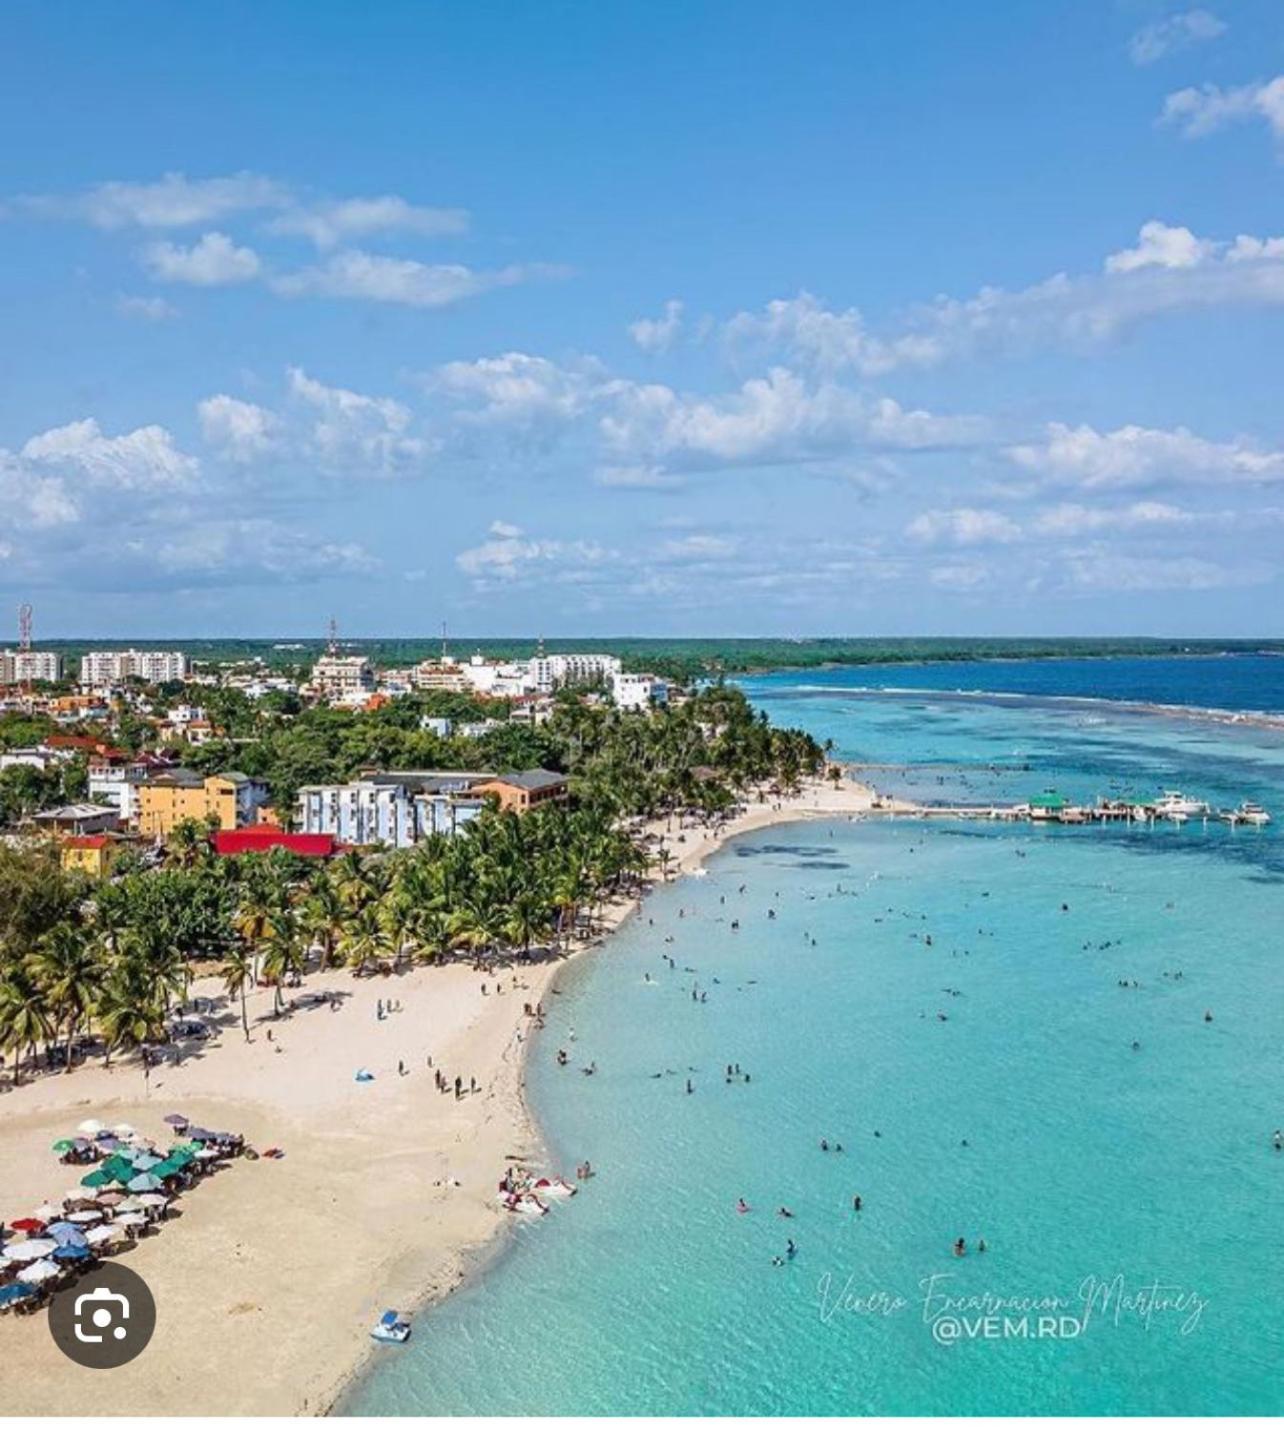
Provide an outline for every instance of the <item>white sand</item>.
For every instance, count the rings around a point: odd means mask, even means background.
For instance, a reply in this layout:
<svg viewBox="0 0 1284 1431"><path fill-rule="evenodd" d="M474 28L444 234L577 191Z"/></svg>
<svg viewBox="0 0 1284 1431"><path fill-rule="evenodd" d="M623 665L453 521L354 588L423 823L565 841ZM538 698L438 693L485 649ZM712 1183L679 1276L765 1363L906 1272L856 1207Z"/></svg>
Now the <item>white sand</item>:
<svg viewBox="0 0 1284 1431"><path fill-rule="evenodd" d="M497 1235L507 1216L496 1203L497 1180L511 1162L540 1166L541 1146L523 1099L523 1046L532 1031L522 1005L546 999L564 960L501 974L501 986L460 965L414 969L397 977L357 979L344 970L311 975L293 996L331 989L344 1000L339 1012L322 1004L273 1021L270 992L251 997L252 1043L242 1037L238 1008L227 1009L218 1037L199 1054L153 1071L148 1093L136 1060L104 1070L99 1063L0 1092L0 1217L11 1221L77 1184L79 1171L60 1165L50 1146L88 1116L163 1137L163 1115L177 1110L206 1126L243 1132L256 1147L282 1146L284 1160L236 1161L180 1201L181 1214L124 1256L155 1294L158 1314L154 1340L140 1359L107 1375L77 1367L55 1349L44 1316L0 1318L0 1406L6 1414L262 1415L322 1412L369 1352L368 1329L383 1307L408 1308L443 1295L460 1282L469 1253ZM813 783L798 798L753 806L718 832L657 824L682 872L693 872L727 837L786 821L867 811L871 792L846 781L840 789ZM436 1091L428 1057L449 1076L476 1077L481 1090L458 1101ZM622 900L605 912L605 926L616 927L635 906ZM400 1001L402 1011L377 1019L378 999ZM205 980L193 992L217 996L217 983ZM372 1084L353 1081L360 1066L376 1075Z"/></svg>

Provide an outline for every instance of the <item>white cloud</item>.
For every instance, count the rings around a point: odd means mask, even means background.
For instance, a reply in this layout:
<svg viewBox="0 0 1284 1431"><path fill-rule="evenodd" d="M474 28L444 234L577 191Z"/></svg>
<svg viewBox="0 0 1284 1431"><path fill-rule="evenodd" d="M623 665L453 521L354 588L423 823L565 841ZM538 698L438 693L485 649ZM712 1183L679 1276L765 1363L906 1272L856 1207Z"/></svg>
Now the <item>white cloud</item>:
<svg viewBox="0 0 1284 1431"><path fill-rule="evenodd" d="M665 303L663 316L658 319L642 318L629 325L628 332L639 348L651 354L661 354L667 352L677 338L682 325L683 304L680 300L672 299Z"/></svg>
<svg viewBox="0 0 1284 1431"><path fill-rule="evenodd" d="M860 312L853 307L841 312L830 311L814 296L804 291L794 298L771 300L759 314L743 311L733 316L723 327L723 337L733 348L752 347L784 353L797 362L829 373L849 368L867 377L878 376L903 366L929 366L942 358L942 348L930 334L908 334L886 339L870 333Z"/></svg>
<svg viewBox="0 0 1284 1431"><path fill-rule="evenodd" d="M1266 82L1257 82L1225 89L1213 84L1186 88L1167 95L1159 122L1176 125L1187 139L1202 137L1235 123L1251 120L1262 120L1267 124L1276 140L1284 141L1284 74Z"/></svg>
<svg viewBox="0 0 1284 1431"><path fill-rule="evenodd" d="M929 572L929 579L933 585L948 591L967 593L987 585L993 577L993 569L980 561L946 563L933 567Z"/></svg>
<svg viewBox="0 0 1284 1431"><path fill-rule="evenodd" d="M260 175L244 172L229 176L191 180L181 173L170 173L153 182L104 182L74 196L28 196L17 201L21 207L42 216L77 219L107 230L134 226L146 228L179 228L207 223L236 213L280 207L289 200L286 186Z"/></svg>
<svg viewBox="0 0 1284 1431"><path fill-rule="evenodd" d="M179 310L163 298L121 294L116 301L116 311L123 316L140 319L150 322L161 322L173 319L179 316Z"/></svg>
<svg viewBox="0 0 1284 1431"><path fill-rule="evenodd" d="M266 408L219 393L198 403L198 415L204 439L227 459L240 463L249 463L272 452L279 444L282 425L279 417Z"/></svg>
<svg viewBox="0 0 1284 1431"><path fill-rule="evenodd" d="M634 465L636 466L603 466L596 471L594 479L599 486L624 490L675 490L685 485L682 478L659 467Z"/></svg>
<svg viewBox="0 0 1284 1431"><path fill-rule="evenodd" d="M660 544L657 554L661 560L679 563L701 563L720 560L733 556L738 550L740 544L736 539L704 533L693 533L683 537L668 539Z"/></svg>
<svg viewBox="0 0 1284 1431"><path fill-rule="evenodd" d="M8 529L42 529L62 526L76 522L80 515L78 506L61 478L35 473L10 452L0 448L0 501L5 513L5 524Z"/></svg>
<svg viewBox="0 0 1284 1431"><path fill-rule="evenodd" d="M457 554L455 564L481 587L492 581L513 582L538 570L552 569L554 573L564 577L586 566L598 566L613 555L595 542L532 538L514 524L497 521L490 526L490 539Z"/></svg>
<svg viewBox="0 0 1284 1431"><path fill-rule="evenodd" d="M1010 460L1036 476L1054 481L1068 481L1088 489L1128 488L1166 482L1200 481L1262 483L1284 480L1284 452L1263 451L1240 440L1218 443L1200 437L1183 428L1165 430L1129 425L1110 432L1100 432L1086 424L1075 427L1053 422L1047 426L1046 442L1009 447Z"/></svg>
<svg viewBox="0 0 1284 1431"><path fill-rule="evenodd" d="M1220 18L1203 9L1192 9L1149 24L1133 35L1129 43L1129 53L1133 63L1139 66L1150 65L1170 54L1179 52L1199 43L1215 40L1227 31L1228 27Z"/></svg>
<svg viewBox="0 0 1284 1431"><path fill-rule="evenodd" d="M143 250L142 259L151 277L158 282L182 283L198 286L219 286L247 282L259 274L261 266L257 253L247 247L237 245L226 235L215 231L204 234L193 246L185 247L166 241L155 242Z"/></svg>
<svg viewBox="0 0 1284 1431"><path fill-rule="evenodd" d="M919 514L906 526L906 534L915 540L930 545L970 546L1009 543L1021 538L1021 528L1006 515L993 510L962 507L953 509L933 509Z"/></svg>
<svg viewBox="0 0 1284 1431"><path fill-rule="evenodd" d="M327 249L347 241L381 233L409 233L423 238L463 234L469 228L469 214L463 209L416 206L396 194L375 197L321 201L292 208L268 222L268 231L282 235L299 235L309 238L318 248Z"/></svg>
<svg viewBox="0 0 1284 1431"><path fill-rule="evenodd" d="M1216 245L1210 240L1197 238L1188 228L1168 226L1157 219L1141 225L1138 246L1109 255L1104 263L1107 273L1125 273L1148 267L1171 269L1193 268L1210 257L1216 252Z"/></svg>
<svg viewBox="0 0 1284 1431"><path fill-rule="evenodd" d="M459 264L429 264L350 249L335 254L324 263L273 280L275 290L287 297L322 296L399 304L422 308L439 308L496 288L511 286L539 278L561 276L564 271L548 265L511 265L492 271L475 270Z"/></svg>
<svg viewBox="0 0 1284 1431"><path fill-rule="evenodd" d="M154 424L112 438L103 434L96 420L87 419L49 430L28 440L20 452L21 459L42 469L55 468L78 475L94 485L118 491L156 491L188 487L199 473L199 461L178 449L169 431Z"/></svg>
<svg viewBox="0 0 1284 1431"><path fill-rule="evenodd" d="M493 358L451 362L441 366L423 380L429 391L439 391L459 400L480 400L485 406L472 415L504 421L527 421L540 418L571 418L580 413L599 389L604 377L600 365L590 359L577 369L565 368L545 358L520 352L509 352Z"/></svg>
<svg viewBox="0 0 1284 1431"><path fill-rule="evenodd" d="M410 433L412 414L406 406L391 398L373 397L345 389L325 385L298 368L288 370L290 395L318 414L311 425L309 438L317 458L327 469L355 476L393 476L421 467L431 450L431 443Z"/></svg>
<svg viewBox="0 0 1284 1431"><path fill-rule="evenodd" d="M873 399L828 381L812 387L784 368L772 368L766 377L752 379L732 394L711 398L683 397L664 385L617 384L613 389L614 408L601 419L601 431L609 448L631 465L654 465L676 460L705 465L771 464L831 457L858 447L925 448L960 445L976 440L981 429L973 418L942 418L927 412L906 410L890 398Z"/></svg>
<svg viewBox="0 0 1284 1431"><path fill-rule="evenodd" d="M1073 538L1093 533L1108 532L1132 532L1191 525L1201 520L1197 515L1169 504L1157 502L1138 502L1122 508L1093 508L1067 503L1044 509L1031 524L1031 531L1040 536Z"/></svg>

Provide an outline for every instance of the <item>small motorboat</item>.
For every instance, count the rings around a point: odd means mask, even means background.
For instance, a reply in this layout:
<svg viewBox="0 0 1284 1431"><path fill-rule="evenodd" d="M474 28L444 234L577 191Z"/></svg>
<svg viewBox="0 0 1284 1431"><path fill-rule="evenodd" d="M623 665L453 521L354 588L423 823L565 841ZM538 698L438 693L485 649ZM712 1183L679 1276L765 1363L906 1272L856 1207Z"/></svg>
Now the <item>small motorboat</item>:
<svg viewBox="0 0 1284 1431"><path fill-rule="evenodd" d="M1203 816L1211 812L1207 802L1187 797L1180 791L1164 791L1155 805L1156 814L1162 818L1174 819L1178 816Z"/></svg>
<svg viewBox="0 0 1284 1431"><path fill-rule="evenodd" d="M380 1342L402 1344L407 1341L411 1333L410 1323L399 1316L396 1310L386 1310L375 1325L370 1334L372 1339Z"/></svg>
<svg viewBox="0 0 1284 1431"><path fill-rule="evenodd" d="M1268 812L1260 805L1254 802L1245 800L1233 811L1224 812L1222 818L1232 825L1244 823L1260 827L1270 824L1271 818Z"/></svg>

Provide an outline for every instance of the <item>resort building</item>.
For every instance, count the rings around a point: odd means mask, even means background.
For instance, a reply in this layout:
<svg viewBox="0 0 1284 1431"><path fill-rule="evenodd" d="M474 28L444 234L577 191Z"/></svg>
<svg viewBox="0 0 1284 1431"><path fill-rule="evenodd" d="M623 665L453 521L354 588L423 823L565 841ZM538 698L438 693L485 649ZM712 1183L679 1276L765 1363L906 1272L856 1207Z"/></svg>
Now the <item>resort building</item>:
<svg viewBox="0 0 1284 1431"><path fill-rule="evenodd" d="M662 679L650 673L617 672L612 680L612 694L616 707L623 710L643 710L668 703L668 684Z"/></svg>
<svg viewBox="0 0 1284 1431"><path fill-rule="evenodd" d="M234 830L254 823L258 809L267 802L267 785L237 771L204 777L178 766L162 775L147 780L137 785L138 827L142 834L166 838L177 825L187 820L214 821L220 830Z"/></svg>
<svg viewBox="0 0 1284 1431"><path fill-rule="evenodd" d="M567 776L541 769L531 771L513 772L480 780L472 788L472 793L496 796L501 809L523 813L539 805L551 802L564 802L569 796Z"/></svg>
<svg viewBox="0 0 1284 1431"><path fill-rule="evenodd" d="M360 845L384 844L405 849L430 833L452 835L484 810L485 800L473 790L482 777L475 772L441 771L371 772L356 780L342 784L305 786L299 790L295 821L302 833L331 835L345 844Z"/></svg>
<svg viewBox="0 0 1284 1431"><path fill-rule="evenodd" d="M546 655L541 653L529 661L528 670L533 690L540 694L549 694L562 687L570 685L610 684L621 671L620 658L606 654L562 654Z"/></svg>
<svg viewBox="0 0 1284 1431"><path fill-rule="evenodd" d="M190 667L187 656L182 651L128 650L87 652L81 659L79 680L83 688L102 689L121 685L132 678L152 685L170 681L185 681Z"/></svg>
<svg viewBox="0 0 1284 1431"><path fill-rule="evenodd" d="M46 682L55 683L62 679L63 658L58 653L26 649L0 651L0 685L7 685Z"/></svg>
<svg viewBox="0 0 1284 1431"><path fill-rule="evenodd" d="M172 762L156 755L146 754L131 757L120 752L103 752L90 757L88 771L88 793L91 799L114 808L119 812L123 824L134 825L139 814L137 791L140 784L173 768Z"/></svg>

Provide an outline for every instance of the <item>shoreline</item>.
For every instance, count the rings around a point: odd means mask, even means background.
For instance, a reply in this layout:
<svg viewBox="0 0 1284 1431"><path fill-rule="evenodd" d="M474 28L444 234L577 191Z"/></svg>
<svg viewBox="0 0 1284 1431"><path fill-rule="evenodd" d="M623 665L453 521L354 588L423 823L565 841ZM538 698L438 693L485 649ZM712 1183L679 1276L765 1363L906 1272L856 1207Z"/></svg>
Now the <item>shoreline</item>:
<svg viewBox="0 0 1284 1431"><path fill-rule="evenodd" d="M215 1041L155 1070L146 1089L136 1061L45 1076L0 1094L0 1218L19 1217L79 1179L48 1148L88 1115L159 1136L171 1110L245 1134L260 1149L277 1143L287 1154L281 1162L239 1160L180 1200L179 1214L124 1258L149 1281L161 1312L149 1353L114 1373L109 1386L56 1352L41 1315L0 1322L0 1398L13 1414L171 1414L182 1387L199 1377L208 1415L327 1414L365 1370L375 1348L368 1329L384 1306L414 1307L420 1315L503 1252L506 1221L493 1193L503 1167L514 1162L544 1168L544 1145L524 1087L532 1029L521 1005L542 1002L569 960L599 946L639 909L645 894L617 899L600 910L593 934L559 957L498 971L498 982L461 964L414 967L395 976L358 979L342 969L308 973L285 1018L272 1019L270 990L251 995L252 1043L242 1037L239 1008L222 1008ZM670 845L672 879L691 874L731 838L778 824L867 813L874 797L870 788L845 779L841 787L810 781L796 797L747 806L717 830L655 821L645 831ZM426 1061L451 1076L478 1077L479 1090L460 1099L437 1094ZM300 1006L299 994L335 992L343 1007ZM199 979L191 992L215 997L216 980ZM400 1010L378 1019L376 1002L388 998ZM370 1068L374 1082L354 1084L355 1068ZM228 1377L228 1366L254 1369L245 1378Z"/></svg>

